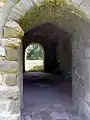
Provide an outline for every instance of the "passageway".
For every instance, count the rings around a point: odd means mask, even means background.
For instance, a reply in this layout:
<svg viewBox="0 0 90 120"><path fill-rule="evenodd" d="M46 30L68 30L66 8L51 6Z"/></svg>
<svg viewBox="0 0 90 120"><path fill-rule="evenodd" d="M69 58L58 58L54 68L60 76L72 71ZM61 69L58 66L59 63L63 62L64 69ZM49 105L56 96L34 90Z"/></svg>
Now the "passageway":
<svg viewBox="0 0 90 120"><path fill-rule="evenodd" d="M64 30L59 27L54 25L50 23L45 23L43 24L42 24L32 29L27 30L27 31L24 36L23 39L23 70L25 73L25 60L24 58L25 54L25 50L27 47L29 45L34 42L35 43L39 43L44 49L44 72L49 73L55 72L58 67L60 67L60 69L67 72L71 72L71 64L72 58L71 41L71 35Z"/></svg>
<svg viewBox="0 0 90 120"><path fill-rule="evenodd" d="M1 0L0 5L0 17L4 19L0 19L0 97L0 119L11 120L71 120L81 120L80 116L85 120L90 120L90 1L88 0L8 0L3 2ZM44 68L43 72L31 73L25 72L25 50L29 44L33 44L31 43L39 44L43 47L45 55L44 56ZM24 91L24 96L22 95Z"/></svg>
<svg viewBox="0 0 90 120"><path fill-rule="evenodd" d="M24 120L82 120L78 115L74 108L72 104L72 82L70 80L64 81L66 80L61 80L64 78L62 76L58 75L43 73L37 72L39 73L24 73L24 94L23 98L24 108L22 111L23 117Z"/></svg>
<svg viewBox="0 0 90 120"><path fill-rule="evenodd" d="M23 88L24 94L23 103L24 105L22 111L23 116L24 120L81 120L81 118L79 117L72 104L72 82L71 73L72 75L71 66L72 57L71 52L72 54L71 47L71 38L70 34L69 34L62 29L50 23L46 23L29 30L28 30L25 34L23 38L23 57L25 54L25 50L27 46L31 43L38 43L42 45L43 46L45 55L44 56L44 72L24 72L23 81ZM24 71L25 71L25 67L24 69L25 64L23 64ZM24 62L24 57L23 60Z"/></svg>

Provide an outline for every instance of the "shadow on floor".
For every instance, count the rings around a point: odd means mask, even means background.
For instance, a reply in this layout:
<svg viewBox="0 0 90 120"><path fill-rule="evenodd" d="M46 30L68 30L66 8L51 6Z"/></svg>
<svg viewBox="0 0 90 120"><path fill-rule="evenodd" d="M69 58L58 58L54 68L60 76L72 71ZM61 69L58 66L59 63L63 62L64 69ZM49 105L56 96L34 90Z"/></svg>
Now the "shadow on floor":
<svg viewBox="0 0 90 120"><path fill-rule="evenodd" d="M77 113L74 108L72 104L72 82L68 81L64 81L62 77L57 75L46 74L42 73L25 73L24 76L23 97L23 102L24 106L21 110L21 116L22 116L21 120L83 120L79 117L78 117Z"/></svg>
<svg viewBox="0 0 90 120"><path fill-rule="evenodd" d="M38 86L38 87L42 85L43 86L49 86L55 89L55 87L58 92L59 92L59 91L65 94L67 94L71 99L72 95L72 81L68 81L68 79L66 82L62 76L53 74L49 74L40 72L27 72L23 74L25 75L23 77L24 81L24 86L29 86L30 87L34 86Z"/></svg>

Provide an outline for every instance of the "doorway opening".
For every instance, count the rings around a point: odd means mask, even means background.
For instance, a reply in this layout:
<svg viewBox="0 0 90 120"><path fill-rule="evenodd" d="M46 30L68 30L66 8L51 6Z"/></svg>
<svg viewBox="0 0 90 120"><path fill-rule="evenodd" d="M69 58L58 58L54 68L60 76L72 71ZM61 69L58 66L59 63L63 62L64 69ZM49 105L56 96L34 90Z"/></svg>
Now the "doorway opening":
<svg viewBox="0 0 90 120"><path fill-rule="evenodd" d="M32 93L35 92L31 89L35 88L38 93L36 94L44 94L39 92L41 91L45 92L44 91L44 89L47 88L46 93L49 93L48 90L51 89L53 90L56 89L55 91L59 90L62 93L66 95L68 99L70 98L71 100L72 88L72 78L71 81L68 73L71 73L72 55L71 45L71 41L69 33L68 33L59 27L54 25L50 23L45 23L33 28L28 30L25 34L23 40L23 53L28 53L24 55L25 59L24 58L25 63L24 61L25 64L27 60L34 60L38 59L38 57L43 60L43 72L41 71L38 72L38 71L33 72L31 68L31 71L29 65L27 65L29 68L28 72L24 72L24 99L25 98L24 102L28 104L33 104L26 99L28 94L25 94L26 93L29 91L32 91ZM47 95L45 99L49 98L50 95ZM40 100L39 96L38 98L35 98L35 100ZM32 98L36 95L33 94L33 96L31 94ZM39 51L38 53L38 49L41 49L40 53ZM26 64L24 68L26 71ZM26 57L28 59L25 61ZM66 98L64 99L66 103ZM54 92L50 93L51 94ZM56 91L55 94L56 96ZM30 100L31 102L31 97ZM52 95L51 97L53 97ZM63 97L62 98L63 100ZM56 99L55 100L56 102Z"/></svg>
<svg viewBox="0 0 90 120"><path fill-rule="evenodd" d="M28 72L44 72L44 48L38 43L32 43L26 48L25 53L25 71Z"/></svg>

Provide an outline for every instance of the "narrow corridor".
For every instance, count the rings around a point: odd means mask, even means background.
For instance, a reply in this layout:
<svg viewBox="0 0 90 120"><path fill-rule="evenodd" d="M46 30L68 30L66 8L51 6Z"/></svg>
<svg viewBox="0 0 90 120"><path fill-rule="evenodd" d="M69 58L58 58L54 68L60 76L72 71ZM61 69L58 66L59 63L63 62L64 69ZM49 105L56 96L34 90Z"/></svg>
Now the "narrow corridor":
<svg viewBox="0 0 90 120"><path fill-rule="evenodd" d="M72 85L71 81L61 81L62 78L60 76L50 75L42 73L25 73L24 76L24 96L23 101L24 105L24 109L22 109L22 116L23 116L22 120L83 120L79 117L78 117L77 113L72 105L72 98L71 94L72 90ZM56 81L56 85L55 83Z"/></svg>

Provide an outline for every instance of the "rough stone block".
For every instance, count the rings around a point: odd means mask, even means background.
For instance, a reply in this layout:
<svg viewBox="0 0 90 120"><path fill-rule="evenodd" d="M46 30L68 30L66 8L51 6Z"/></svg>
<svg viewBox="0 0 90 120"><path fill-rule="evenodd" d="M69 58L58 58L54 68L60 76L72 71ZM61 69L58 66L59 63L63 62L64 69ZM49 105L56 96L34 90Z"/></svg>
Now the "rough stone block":
<svg viewBox="0 0 90 120"><path fill-rule="evenodd" d="M87 92L85 98L87 102L90 102L90 92Z"/></svg>
<svg viewBox="0 0 90 120"><path fill-rule="evenodd" d="M7 112L14 114L18 114L20 111L20 100L4 100L0 101L0 113Z"/></svg>
<svg viewBox="0 0 90 120"><path fill-rule="evenodd" d="M13 105L13 104L12 100L4 100L0 101L0 113L6 112L10 112Z"/></svg>
<svg viewBox="0 0 90 120"><path fill-rule="evenodd" d="M18 100L13 100L13 104L12 113L14 114L18 114L20 110L20 99L16 99ZM11 107L10 108L11 110Z"/></svg>
<svg viewBox="0 0 90 120"><path fill-rule="evenodd" d="M81 65L77 66L77 73L81 76L86 80L89 80L89 71L90 67L89 69L90 65L89 60L87 59L82 59L81 61L80 59L80 64Z"/></svg>
<svg viewBox="0 0 90 120"><path fill-rule="evenodd" d="M0 46L0 57L4 57L6 55L5 52L5 48L2 46Z"/></svg>
<svg viewBox="0 0 90 120"><path fill-rule="evenodd" d="M81 76L80 75L79 84L83 87L85 87L85 79Z"/></svg>
<svg viewBox="0 0 90 120"><path fill-rule="evenodd" d="M13 37L14 38L22 38L23 35L24 37L24 32L23 31L19 25L19 24L14 21L7 21L5 26L4 29L4 37L7 38Z"/></svg>
<svg viewBox="0 0 90 120"><path fill-rule="evenodd" d="M90 58L90 48L87 48L85 51L85 56L86 58Z"/></svg>
<svg viewBox="0 0 90 120"><path fill-rule="evenodd" d="M6 61L0 61L0 73L17 73L19 70L19 63L15 61L10 61L4 60Z"/></svg>
<svg viewBox="0 0 90 120"><path fill-rule="evenodd" d="M3 84L6 85L4 84L8 85L13 86L17 84L17 79L16 74L3 74Z"/></svg>
<svg viewBox="0 0 90 120"><path fill-rule="evenodd" d="M5 113L0 114L0 120L20 120L20 114L13 114L7 113L3 112Z"/></svg>
<svg viewBox="0 0 90 120"><path fill-rule="evenodd" d="M2 85L3 81L3 76L4 75L0 74L0 85Z"/></svg>
<svg viewBox="0 0 90 120"><path fill-rule="evenodd" d="M13 48L11 48L7 47L6 49L5 47L6 53L6 59L9 60L13 60L11 61L16 60L17 60L19 56L17 49Z"/></svg>
<svg viewBox="0 0 90 120"><path fill-rule="evenodd" d="M79 100L78 105L78 109L79 115L83 117L84 119L85 115L85 111L84 113L85 105L85 101L83 97L80 97Z"/></svg>
<svg viewBox="0 0 90 120"><path fill-rule="evenodd" d="M90 108L88 104L86 102L85 104L85 111L84 111L86 116L90 118ZM89 118L88 120L90 120Z"/></svg>
<svg viewBox="0 0 90 120"><path fill-rule="evenodd" d="M0 57L0 61L6 60L6 58L4 57Z"/></svg>
<svg viewBox="0 0 90 120"><path fill-rule="evenodd" d="M4 54L5 54L5 50L4 50L3 49L5 47L9 47L14 48L19 47L21 42L21 39L17 38L0 38L0 43L3 47L4 45L4 47L0 49L2 49L1 51L1 55L2 54L2 50L4 51Z"/></svg>
<svg viewBox="0 0 90 120"><path fill-rule="evenodd" d="M85 97L85 90L84 86L81 86L81 84L79 84L78 95L81 97Z"/></svg>
<svg viewBox="0 0 90 120"><path fill-rule="evenodd" d="M0 85L6 85L10 86L21 85L19 84L20 78L19 76L21 75L13 74L0 74ZM23 83L23 82L22 81L22 83Z"/></svg>
<svg viewBox="0 0 90 120"><path fill-rule="evenodd" d="M79 4L83 1L81 0L72 0L73 3L79 5L81 5Z"/></svg>
<svg viewBox="0 0 90 120"><path fill-rule="evenodd" d="M12 99L10 100L14 99L18 99L20 96L20 90L18 86L12 86L14 87L8 86L2 86L1 84L0 89L0 100Z"/></svg>

